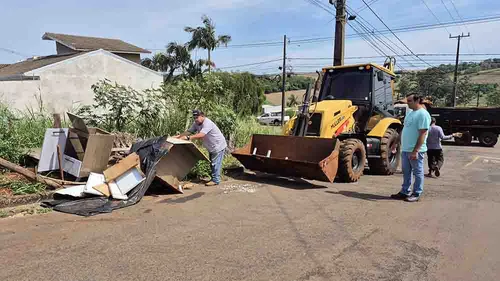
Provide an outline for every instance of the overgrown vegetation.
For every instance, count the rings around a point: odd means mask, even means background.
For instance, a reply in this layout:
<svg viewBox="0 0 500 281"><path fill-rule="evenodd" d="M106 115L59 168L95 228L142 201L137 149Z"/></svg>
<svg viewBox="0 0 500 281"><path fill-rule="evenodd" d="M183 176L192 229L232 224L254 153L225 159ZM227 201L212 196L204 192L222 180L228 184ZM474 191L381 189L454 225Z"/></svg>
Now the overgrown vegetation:
<svg viewBox="0 0 500 281"><path fill-rule="evenodd" d="M0 174L0 189L6 188L10 189L13 195L22 195L39 193L45 190L46 188L45 184L39 183L29 182L26 180L18 178L17 177L13 179L9 178L2 174Z"/></svg>
<svg viewBox="0 0 500 281"><path fill-rule="evenodd" d="M206 74L196 79L185 79L163 84L160 88L139 92L127 87L103 80L93 86L95 94L95 103L89 106L84 106L79 109L77 114L83 117L89 125L100 127L112 132L117 131L128 132L142 138L164 135L172 136L180 133L187 129L192 123L191 110L200 108L212 120L218 125L228 142L229 149L242 146L248 142L251 135L255 133L268 134L276 133L276 129L272 127L265 127L258 124L254 115L258 113L265 99L262 88L254 77L247 73L229 73L215 72ZM200 177L208 176L210 169L208 162L200 162L193 170L191 174ZM238 161L228 155L224 160L224 167L234 166Z"/></svg>
<svg viewBox="0 0 500 281"><path fill-rule="evenodd" d="M22 155L25 150L31 148L41 147L43 140L46 128L50 127L52 123L52 117L48 114L42 111L42 112L25 111L23 112L10 110L6 105L0 103L0 157L18 164Z"/></svg>
<svg viewBox="0 0 500 281"><path fill-rule="evenodd" d="M285 86L286 91L306 89L309 84L314 85L315 81L314 78L298 75L293 75L286 78L286 88ZM264 76L263 78L262 76L258 79L261 84L263 88L265 93L279 92L282 88L282 85L280 79L276 77Z"/></svg>
<svg viewBox="0 0 500 281"><path fill-rule="evenodd" d="M442 65L417 72L411 72L403 74L398 81L398 92L401 98L412 92L418 92L431 98L434 104L441 106L446 106L451 104L451 95L453 91L453 80L454 65ZM500 106L500 94L497 84L475 84L471 82L471 75L482 70L494 69L500 67L500 59L490 59L479 63L460 63L459 68L460 74L457 85L457 105L461 106L474 105L480 105L480 100L485 100L487 106Z"/></svg>

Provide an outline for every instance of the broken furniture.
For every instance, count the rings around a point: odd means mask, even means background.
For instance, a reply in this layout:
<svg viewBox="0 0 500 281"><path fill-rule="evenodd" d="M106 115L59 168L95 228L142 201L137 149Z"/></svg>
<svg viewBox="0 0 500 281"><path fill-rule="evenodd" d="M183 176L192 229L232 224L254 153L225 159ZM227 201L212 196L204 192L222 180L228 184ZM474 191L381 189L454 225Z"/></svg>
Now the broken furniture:
<svg viewBox="0 0 500 281"><path fill-rule="evenodd" d="M58 151L57 147L59 146L61 151L64 151L66 146L69 131L66 127L65 129L59 128L47 128L45 134L42 149L40 153L40 157L38 165L37 172L44 172L48 171L57 170L60 168L59 162Z"/></svg>
<svg viewBox="0 0 500 281"><path fill-rule="evenodd" d="M180 183L187 175L199 160L203 160L210 161L192 142L170 137L165 142L162 148L168 151L166 155L162 157L156 168L157 177L162 181L178 192L183 193L183 189Z"/></svg>
<svg viewBox="0 0 500 281"><path fill-rule="evenodd" d="M108 162L113 146L115 136L101 129L93 127L87 127L83 119L71 113L67 113L68 116L72 123L72 128L69 128L69 136L63 158L63 165L64 171L78 178L88 177L91 172L97 173L101 173L107 168Z"/></svg>

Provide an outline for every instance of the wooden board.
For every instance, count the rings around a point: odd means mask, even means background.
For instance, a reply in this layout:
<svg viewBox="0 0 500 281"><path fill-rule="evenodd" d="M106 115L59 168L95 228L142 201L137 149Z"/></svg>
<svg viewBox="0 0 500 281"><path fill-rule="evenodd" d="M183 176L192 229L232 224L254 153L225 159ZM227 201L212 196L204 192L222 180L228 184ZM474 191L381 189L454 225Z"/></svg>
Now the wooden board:
<svg viewBox="0 0 500 281"><path fill-rule="evenodd" d="M126 172L134 167L138 166L140 164L140 160L139 155L135 154L137 153L132 153L125 158L118 162L118 163L107 169L103 172L107 182L114 180L122 175Z"/></svg>
<svg viewBox="0 0 500 281"><path fill-rule="evenodd" d="M93 189L94 189L100 192L107 197L110 197L111 195L110 190L108 184L105 183L94 186Z"/></svg>
<svg viewBox="0 0 500 281"><path fill-rule="evenodd" d="M115 135L89 135L89 138L87 144L83 161L82 170L80 177L86 177L90 172L101 173L107 168L108 162L111 152L113 145Z"/></svg>

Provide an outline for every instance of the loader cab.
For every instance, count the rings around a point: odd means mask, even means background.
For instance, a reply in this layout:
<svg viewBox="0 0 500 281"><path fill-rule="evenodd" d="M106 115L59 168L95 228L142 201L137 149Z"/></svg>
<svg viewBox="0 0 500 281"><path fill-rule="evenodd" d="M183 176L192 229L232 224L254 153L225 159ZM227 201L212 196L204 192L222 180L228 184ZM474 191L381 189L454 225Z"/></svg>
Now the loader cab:
<svg viewBox="0 0 500 281"><path fill-rule="evenodd" d="M322 69L324 74L320 91L318 98L318 102L326 100L350 100L358 109L354 114L354 118L356 122L355 129L357 133L363 133L370 130L384 117L391 117L394 115L393 96L393 80L395 76L389 69L373 64L361 64L363 65L340 66L330 67Z"/></svg>

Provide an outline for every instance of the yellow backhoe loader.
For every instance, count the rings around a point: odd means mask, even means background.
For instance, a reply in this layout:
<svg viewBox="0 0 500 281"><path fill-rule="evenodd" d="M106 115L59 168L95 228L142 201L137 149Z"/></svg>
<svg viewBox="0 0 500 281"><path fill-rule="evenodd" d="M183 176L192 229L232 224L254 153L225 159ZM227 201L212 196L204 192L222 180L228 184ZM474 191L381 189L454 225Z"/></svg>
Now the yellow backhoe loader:
<svg viewBox="0 0 500 281"><path fill-rule="evenodd" d="M336 179L342 182L355 182L361 177L367 163L371 174L386 175L393 174L399 165L400 153L399 135L402 128L401 122L396 118L394 110L394 69L395 59L391 57L381 66L372 63L329 67L324 67L319 94L314 93L311 99L309 88L304 96L304 102L297 115L285 124L282 136L253 135L250 142L244 147L231 153L248 169L280 175L332 182Z"/></svg>

